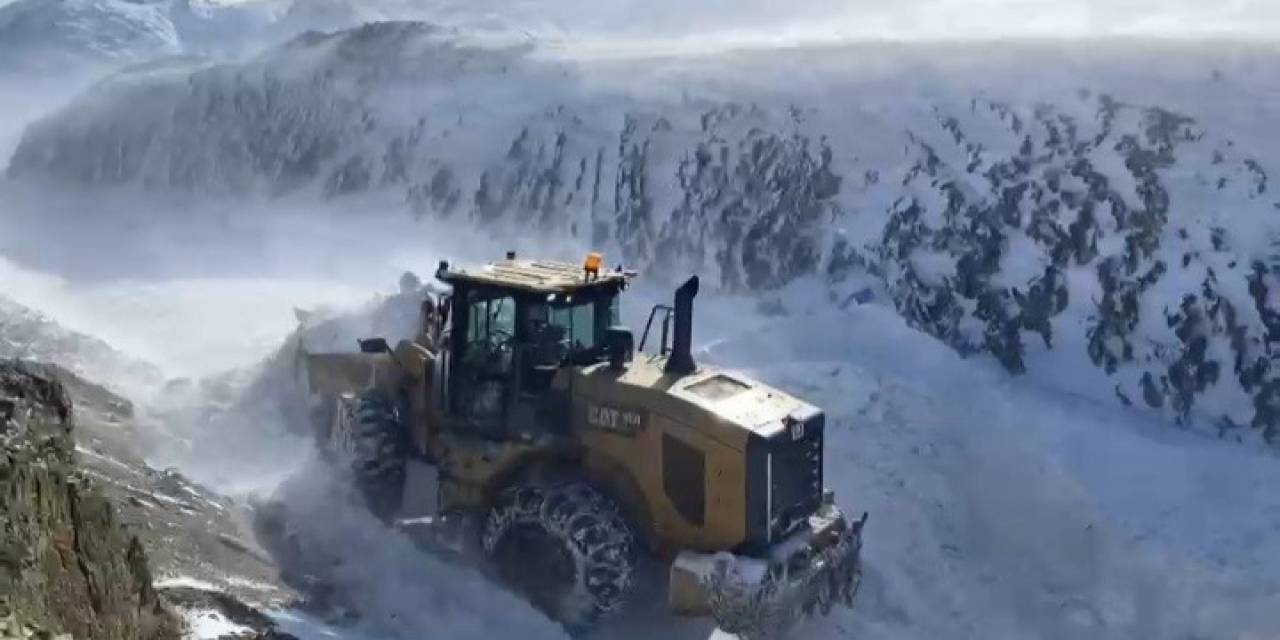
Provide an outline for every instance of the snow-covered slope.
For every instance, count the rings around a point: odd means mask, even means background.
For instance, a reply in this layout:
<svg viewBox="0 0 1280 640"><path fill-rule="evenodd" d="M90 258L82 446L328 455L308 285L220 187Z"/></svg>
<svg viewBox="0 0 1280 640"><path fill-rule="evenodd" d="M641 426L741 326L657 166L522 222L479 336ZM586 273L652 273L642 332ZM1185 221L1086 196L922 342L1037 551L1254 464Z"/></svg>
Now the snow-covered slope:
<svg viewBox="0 0 1280 640"><path fill-rule="evenodd" d="M870 284L910 322L965 353L990 352L1012 372L1031 370L1047 383L1103 401L1146 406L1211 433L1243 438L1280 435L1280 365L1273 364L1280 265L1272 248L1280 199L1268 182L1280 137L1261 123L1280 117L1270 96L1280 55L1266 46L1149 44L1009 45L1001 53L960 45L872 45L637 59L602 59L524 44L485 44L424 23L378 23L329 35L311 33L243 63L132 73L87 95L61 114L30 128L7 169L11 179L239 199L350 200L372 195L407 215L482 229L517 244L565 237L580 246L602 247L659 280L695 270L727 290L763 292L818 279L837 305ZM1096 367L1082 378L1081 361Z"/></svg>
<svg viewBox="0 0 1280 640"><path fill-rule="evenodd" d="M1095 398L1112 391L1121 401L1162 409L1182 423L1196 413L1215 422L1224 434L1253 423L1270 439L1278 435L1270 345L1276 338L1273 328L1278 201L1269 188L1267 171L1252 153L1213 131L1213 124L1159 107L1143 107L1085 93L1078 104L1036 106L1028 112L979 98L966 110L938 110L937 123L951 138L913 139L910 148L916 159L904 179L872 255L845 250L848 263L881 270L897 308L913 323L967 353L990 351L1011 371L1022 373L1029 365L1078 373L1068 362L1085 356L1108 375L1090 390ZM1056 344L1063 353L1044 354ZM1063 384L1080 383L1060 374Z"/></svg>

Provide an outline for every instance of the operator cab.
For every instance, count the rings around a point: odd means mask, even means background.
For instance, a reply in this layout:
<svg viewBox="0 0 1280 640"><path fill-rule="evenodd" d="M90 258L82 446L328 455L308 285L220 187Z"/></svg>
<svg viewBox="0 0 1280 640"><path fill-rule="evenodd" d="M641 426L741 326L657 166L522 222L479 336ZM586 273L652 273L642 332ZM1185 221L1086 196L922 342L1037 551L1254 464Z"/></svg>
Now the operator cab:
<svg viewBox="0 0 1280 640"><path fill-rule="evenodd" d="M438 315L451 326L442 332L441 380L437 391L449 422L458 430L471 430L487 438L555 436L547 431L568 428L568 381L558 381L560 372L567 366L585 366L610 360L613 355L606 342L619 318L618 294L626 288L630 274L619 271L602 273L599 254L592 254L584 265L518 259L509 253L507 259L477 268L455 269L442 262L436 277L453 288L445 311Z"/></svg>

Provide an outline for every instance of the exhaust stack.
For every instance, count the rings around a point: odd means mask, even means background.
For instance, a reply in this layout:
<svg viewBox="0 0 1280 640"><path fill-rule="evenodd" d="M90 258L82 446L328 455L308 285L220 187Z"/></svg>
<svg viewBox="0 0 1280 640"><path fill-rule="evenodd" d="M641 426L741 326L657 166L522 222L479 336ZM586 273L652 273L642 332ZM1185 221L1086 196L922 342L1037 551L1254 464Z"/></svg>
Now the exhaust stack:
<svg viewBox="0 0 1280 640"><path fill-rule="evenodd" d="M674 330L672 350L664 370L667 373L684 375L692 373L697 369L691 353L692 341L692 323L693 301L699 291L699 279L695 274L678 289L675 294L674 317Z"/></svg>

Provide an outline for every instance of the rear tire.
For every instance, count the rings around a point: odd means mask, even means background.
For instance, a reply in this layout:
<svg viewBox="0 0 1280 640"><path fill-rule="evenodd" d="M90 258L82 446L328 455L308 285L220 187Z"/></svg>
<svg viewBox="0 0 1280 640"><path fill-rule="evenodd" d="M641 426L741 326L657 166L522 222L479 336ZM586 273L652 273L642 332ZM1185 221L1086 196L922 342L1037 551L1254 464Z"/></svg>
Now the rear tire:
<svg viewBox="0 0 1280 640"><path fill-rule="evenodd" d="M395 398L383 390L372 389L355 396L344 396L340 399L334 426L329 436L329 448L349 469L355 485L363 495L370 510L381 519L389 519L398 513L403 500L408 449Z"/></svg>
<svg viewBox="0 0 1280 640"><path fill-rule="evenodd" d="M547 615L573 633L585 632L603 616L621 610L632 589L636 560L635 536L614 502L586 483L570 482L558 484L512 487L501 494L487 517L482 534L482 545L503 580Z"/></svg>

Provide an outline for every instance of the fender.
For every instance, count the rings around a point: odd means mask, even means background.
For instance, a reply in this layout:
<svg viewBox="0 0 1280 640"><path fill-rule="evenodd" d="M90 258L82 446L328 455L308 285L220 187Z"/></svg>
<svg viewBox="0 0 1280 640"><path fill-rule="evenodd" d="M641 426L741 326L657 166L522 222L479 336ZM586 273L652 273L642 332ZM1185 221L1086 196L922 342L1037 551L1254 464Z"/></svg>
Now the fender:
<svg viewBox="0 0 1280 640"><path fill-rule="evenodd" d="M551 482L573 479L581 474L575 472L576 467L573 457L565 452L542 451L530 449L518 453L488 479L483 488L486 502L492 503L503 490L520 483Z"/></svg>
<svg viewBox="0 0 1280 640"><path fill-rule="evenodd" d="M598 451L587 451L585 469L589 480L613 499L619 505L628 521L633 527L643 545L653 551L660 551L656 537L654 520L646 497L635 478L631 475L626 466L608 455Z"/></svg>

